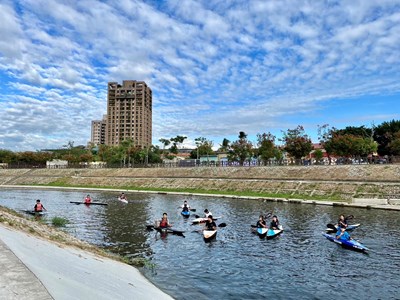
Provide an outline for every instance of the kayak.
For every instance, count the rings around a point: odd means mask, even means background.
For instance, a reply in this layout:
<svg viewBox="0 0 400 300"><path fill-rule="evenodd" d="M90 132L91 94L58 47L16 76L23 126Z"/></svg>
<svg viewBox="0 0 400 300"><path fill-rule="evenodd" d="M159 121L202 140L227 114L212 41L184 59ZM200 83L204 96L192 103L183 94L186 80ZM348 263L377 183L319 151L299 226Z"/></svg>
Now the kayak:
<svg viewBox="0 0 400 300"><path fill-rule="evenodd" d="M203 237L205 242L208 242L216 238L217 232L217 230L203 230Z"/></svg>
<svg viewBox="0 0 400 300"><path fill-rule="evenodd" d="M326 232L331 233L335 232L338 231L339 227L338 225L333 225L329 227L332 227L332 228L328 228L327 227ZM347 226L346 231L350 231L355 229L359 227L362 224L351 224L353 225L348 225L348 228ZM336 231L333 229L333 226L335 226L336 230Z"/></svg>
<svg viewBox="0 0 400 300"><path fill-rule="evenodd" d="M257 228L256 233L257 231L258 236L261 238L265 238L267 234L268 230L267 228Z"/></svg>
<svg viewBox="0 0 400 300"><path fill-rule="evenodd" d="M266 237L268 238L266 239L270 239L274 238L279 235L283 232L283 230L282 226L279 226L280 229L275 230L271 229L268 229Z"/></svg>
<svg viewBox="0 0 400 300"><path fill-rule="evenodd" d="M256 226L255 225L251 225L252 227L252 232L257 234L260 238L264 238L271 239L279 235L283 232L283 228L280 224L278 228L278 230L275 230L267 228L256 228Z"/></svg>
<svg viewBox="0 0 400 300"><path fill-rule="evenodd" d="M195 224L204 223L209 219L207 218L197 218L193 220L192 223ZM222 217L213 217L213 220L217 220Z"/></svg>
<svg viewBox="0 0 400 300"><path fill-rule="evenodd" d="M155 227L153 225L153 227L156 231L161 233L162 234L166 234L168 233L177 235L185 237L183 234L185 231L176 230L171 228L167 228ZM148 225L147 227L149 228Z"/></svg>
<svg viewBox="0 0 400 300"><path fill-rule="evenodd" d="M118 200L122 202L127 204L129 202L125 199L118 198Z"/></svg>
<svg viewBox="0 0 400 300"><path fill-rule="evenodd" d="M41 216L45 214L45 212L41 211L42 212L38 212L30 210L23 210L21 211L27 214L38 216Z"/></svg>
<svg viewBox="0 0 400 300"><path fill-rule="evenodd" d="M101 205L105 206L109 205L107 203L93 202L88 203L75 201L70 201L70 203L77 204L77 205L81 204L90 205Z"/></svg>
<svg viewBox="0 0 400 300"><path fill-rule="evenodd" d="M182 216L187 218L190 217L190 211L181 211L181 214Z"/></svg>
<svg viewBox="0 0 400 300"><path fill-rule="evenodd" d="M360 243L354 240L355 239L348 240L340 239L336 239L336 237L335 235L331 235L324 233L323 232L323 236L324 236L329 240L340 245L345 248L361 252L367 252L369 249Z"/></svg>

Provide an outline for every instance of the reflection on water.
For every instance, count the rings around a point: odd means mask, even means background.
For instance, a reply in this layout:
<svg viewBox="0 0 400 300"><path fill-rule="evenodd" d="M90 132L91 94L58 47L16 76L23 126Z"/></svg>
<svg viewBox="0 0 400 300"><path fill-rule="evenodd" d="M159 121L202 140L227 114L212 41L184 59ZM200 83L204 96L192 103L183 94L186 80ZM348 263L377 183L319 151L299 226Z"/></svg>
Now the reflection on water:
<svg viewBox="0 0 400 300"><path fill-rule="evenodd" d="M399 298L398 287L400 260L400 240L398 212L310 205L265 202L222 198L216 199L205 197L188 197L153 194L128 194L129 204L124 204L116 200L117 194L109 192L89 192L94 200L108 203L108 206L93 206L75 205L68 202L81 200L88 192L41 190L0 190L0 204L18 210L32 209L35 199L40 198L48 211L47 221L56 215L70 220L66 230L76 237L114 252L132 257L145 257L157 266L154 270L143 269L146 276L165 291L179 299L262 299L274 297L280 299L335 299L339 297L366 299L380 299ZM321 235L327 224L336 220L340 213L357 216L354 221L363 225L351 234L373 251L368 255L346 250L328 241ZM206 208L222 218L216 222L227 222L227 227L219 229L216 240L205 244L198 225L191 225L191 221L182 217L178 208L185 199L197 210L194 214L200 214ZM256 222L260 213L272 212L278 216L285 229L281 236L272 240L262 240L250 232L250 225ZM173 235L162 236L154 231L146 231L145 224L151 224L162 216L166 211L175 229L185 230L185 237Z"/></svg>

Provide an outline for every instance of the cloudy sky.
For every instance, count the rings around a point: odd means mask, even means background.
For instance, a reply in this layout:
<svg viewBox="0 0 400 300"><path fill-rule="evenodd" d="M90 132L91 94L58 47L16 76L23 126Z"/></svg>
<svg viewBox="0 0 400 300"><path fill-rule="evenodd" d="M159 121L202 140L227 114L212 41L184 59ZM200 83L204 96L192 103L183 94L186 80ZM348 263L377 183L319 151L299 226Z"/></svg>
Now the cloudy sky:
<svg viewBox="0 0 400 300"><path fill-rule="evenodd" d="M153 144L159 144L158 139L183 135L188 136L187 147L197 137L208 137L217 145L225 138L235 140L239 131L245 131L254 142L257 133L270 131L281 138L281 131L301 125L316 140L317 126L325 124L338 127L379 124L400 117L400 0L305 1L192 0L148 1L122 0L58 0L0 0L0 148L19 151L61 147L71 140L76 145L87 143L90 139L91 120L100 119L106 111L107 82L129 79L146 81L153 91Z"/></svg>

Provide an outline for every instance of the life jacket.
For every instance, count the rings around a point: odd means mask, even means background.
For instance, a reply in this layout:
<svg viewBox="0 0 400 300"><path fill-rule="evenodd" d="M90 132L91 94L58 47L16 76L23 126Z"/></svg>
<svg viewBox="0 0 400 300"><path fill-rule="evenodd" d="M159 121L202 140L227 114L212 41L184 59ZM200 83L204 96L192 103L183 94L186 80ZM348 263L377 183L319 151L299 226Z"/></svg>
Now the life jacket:
<svg viewBox="0 0 400 300"><path fill-rule="evenodd" d="M162 219L159 226L162 228L164 228L168 227L168 219Z"/></svg>
<svg viewBox="0 0 400 300"><path fill-rule="evenodd" d="M43 205L40 203L36 203L35 211L42 211L43 209Z"/></svg>
<svg viewBox="0 0 400 300"><path fill-rule="evenodd" d="M84 201L86 203L90 203L91 202L91 198L90 197L86 197Z"/></svg>

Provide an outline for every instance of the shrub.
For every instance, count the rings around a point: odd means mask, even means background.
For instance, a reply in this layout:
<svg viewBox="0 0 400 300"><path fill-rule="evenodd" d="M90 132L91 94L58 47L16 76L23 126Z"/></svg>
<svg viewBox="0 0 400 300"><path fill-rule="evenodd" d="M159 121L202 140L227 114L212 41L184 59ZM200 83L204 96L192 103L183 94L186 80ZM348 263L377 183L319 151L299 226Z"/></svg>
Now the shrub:
<svg viewBox="0 0 400 300"><path fill-rule="evenodd" d="M59 217L53 217L52 220L52 225L56 227L62 227L69 223L69 220L65 218Z"/></svg>

